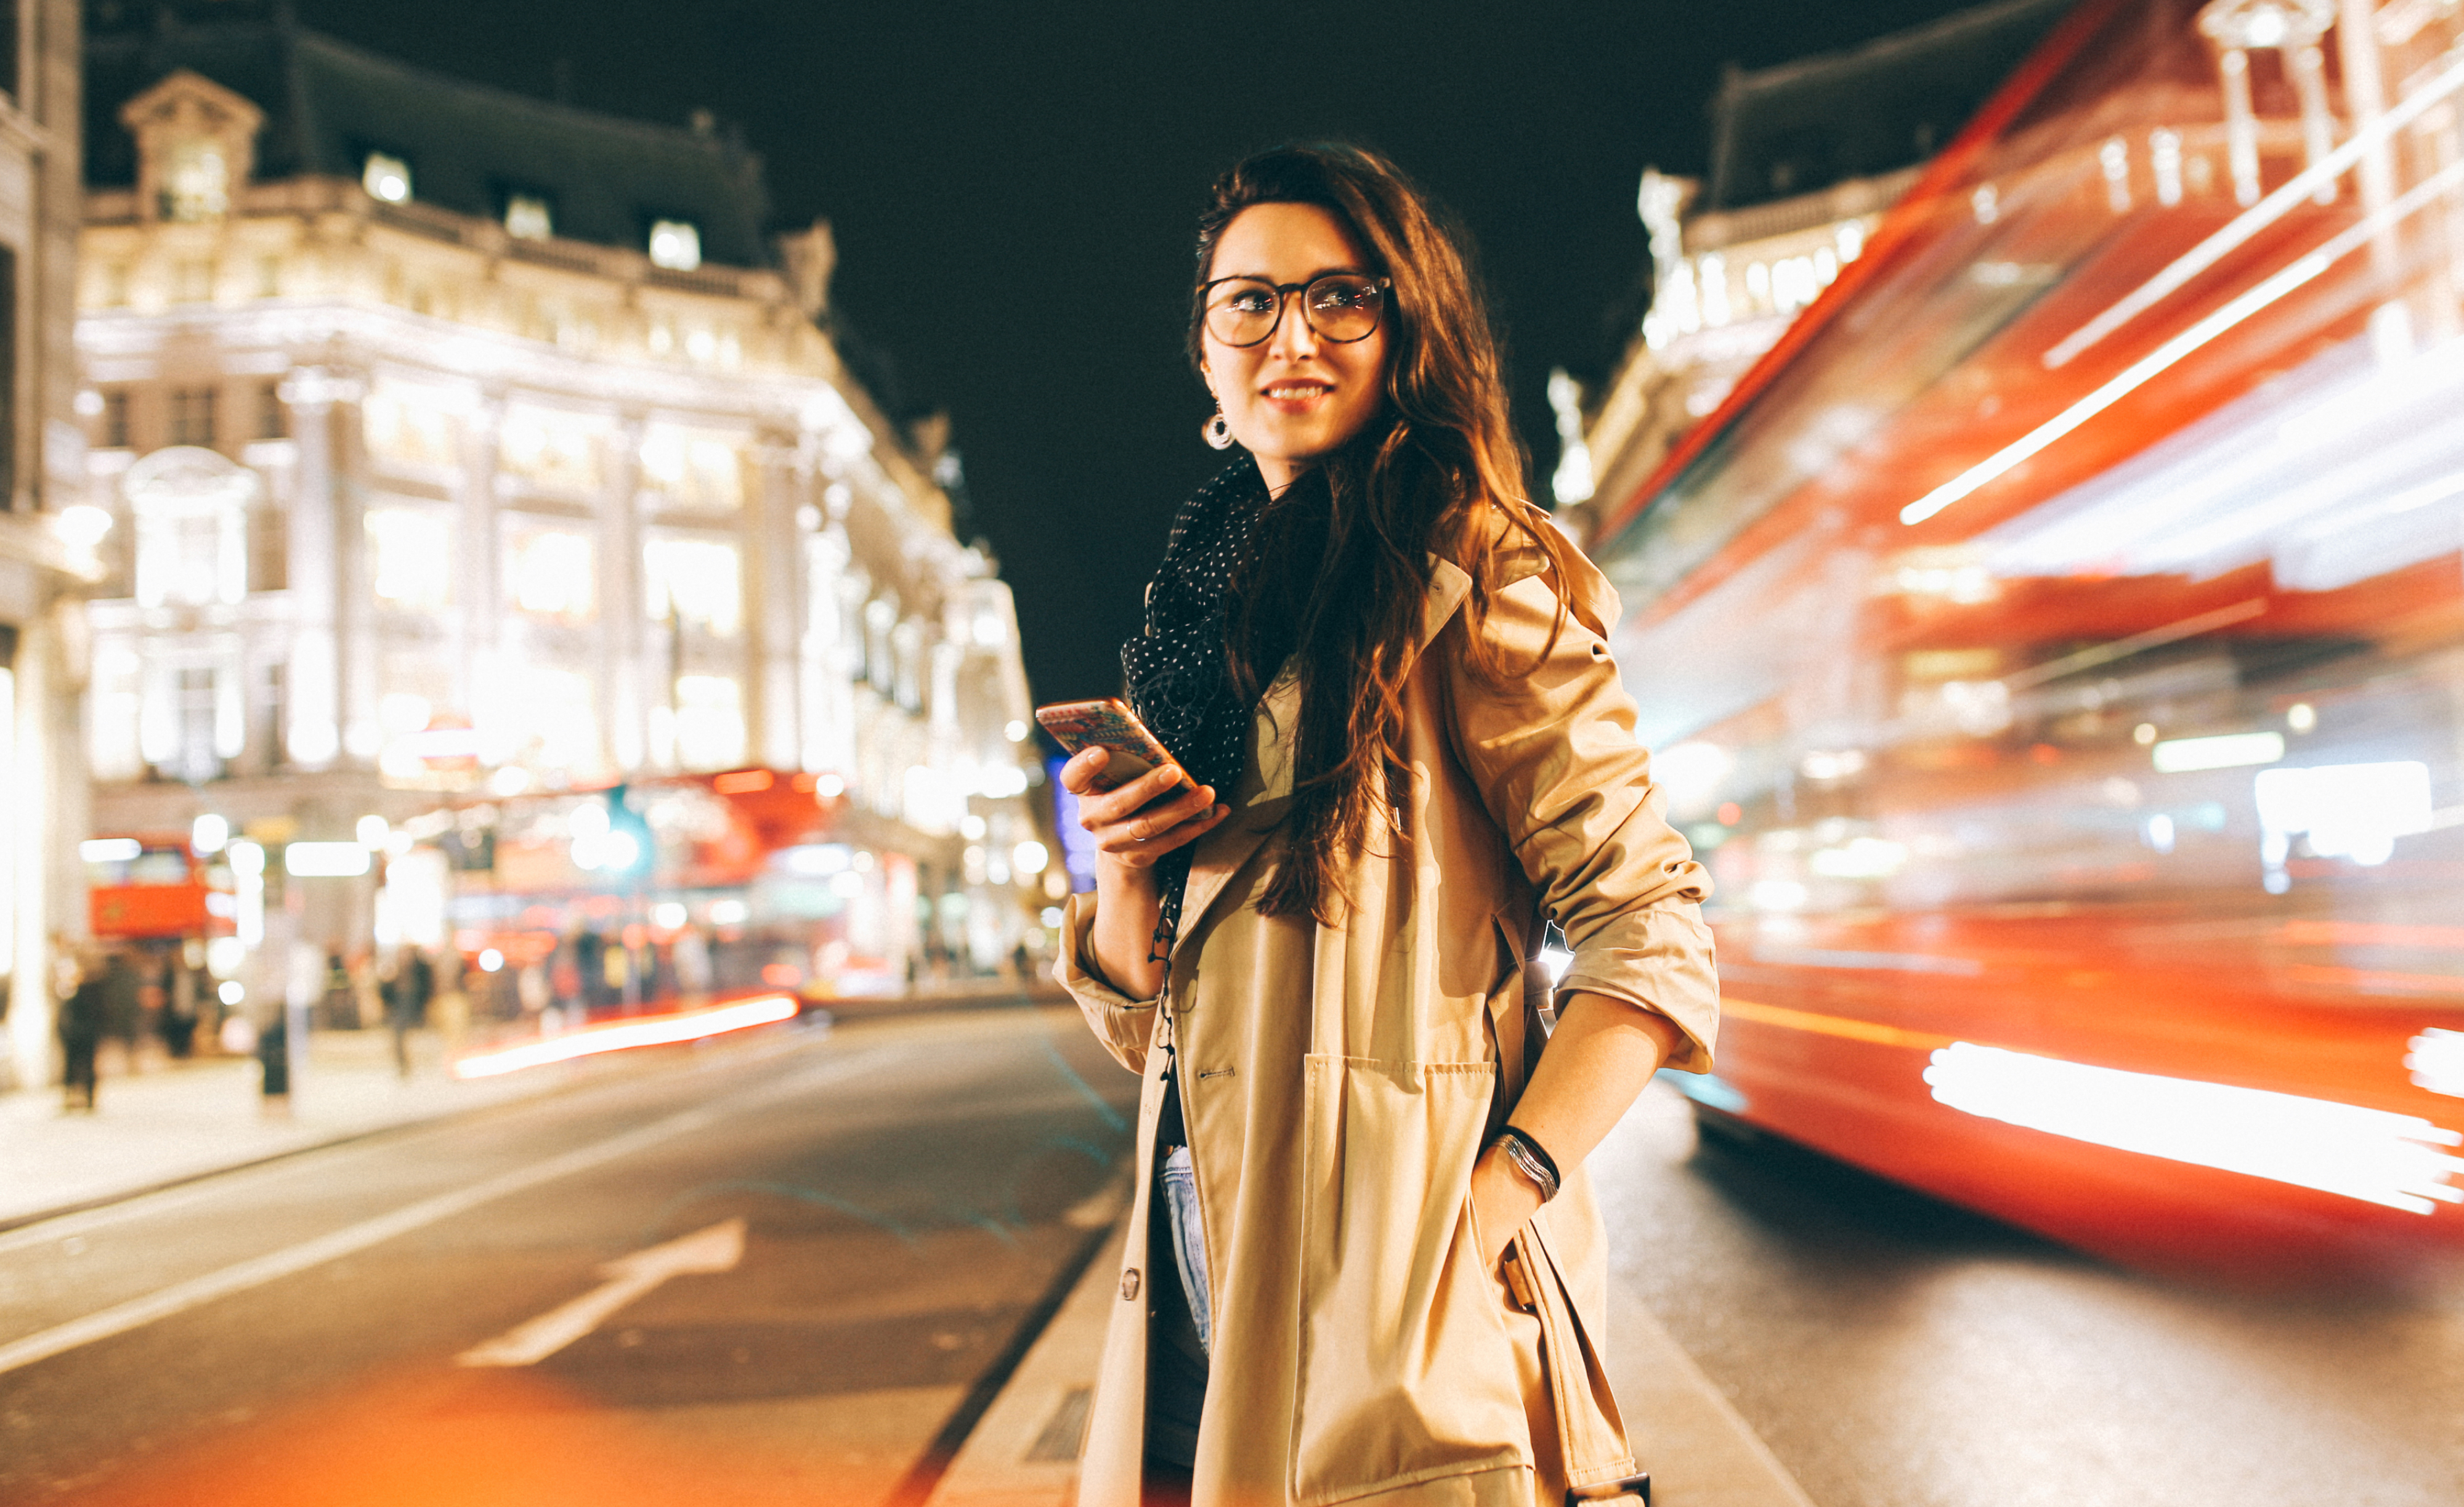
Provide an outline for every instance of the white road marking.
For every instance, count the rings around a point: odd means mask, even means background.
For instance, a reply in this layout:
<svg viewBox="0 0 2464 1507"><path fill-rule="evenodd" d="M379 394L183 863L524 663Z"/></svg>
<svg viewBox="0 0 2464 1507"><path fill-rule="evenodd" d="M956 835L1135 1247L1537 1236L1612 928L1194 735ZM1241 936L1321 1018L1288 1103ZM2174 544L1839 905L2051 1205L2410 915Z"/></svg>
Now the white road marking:
<svg viewBox="0 0 2464 1507"><path fill-rule="evenodd" d="M715 1122L723 1117L801 1093L876 1063L900 1050L891 1047L858 1053L794 1076L769 1090L732 1100L722 1108L698 1108L664 1119L625 1135L423 1201L317 1238L177 1284L0 1346L0 1375L353 1253L516 1192L600 1165Z"/></svg>
<svg viewBox="0 0 2464 1507"><path fill-rule="evenodd" d="M745 1221L739 1217L605 1264L600 1270L609 1280L598 1288L458 1356L458 1363L465 1366L525 1366L539 1363L585 1336L615 1313L677 1274L727 1273L739 1263L744 1250Z"/></svg>

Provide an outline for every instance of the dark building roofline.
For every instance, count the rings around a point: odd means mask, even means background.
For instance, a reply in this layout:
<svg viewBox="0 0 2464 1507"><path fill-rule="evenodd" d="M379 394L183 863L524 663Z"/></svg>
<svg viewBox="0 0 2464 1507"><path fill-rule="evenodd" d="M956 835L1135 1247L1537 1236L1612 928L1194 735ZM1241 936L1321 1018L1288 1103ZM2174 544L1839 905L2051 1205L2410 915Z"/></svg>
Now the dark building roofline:
<svg viewBox="0 0 2464 1507"><path fill-rule="evenodd" d="M1825 188L1845 178L1880 175L1920 163L1950 139L1971 112L2075 4L2074 0L1999 0L1833 54L1818 55L1750 72L1729 66L1710 105L1712 147L1702 209L1732 209Z"/></svg>
<svg viewBox="0 0 2464 1507"><path fill-rule="evenodd" d="M96 31L86 41L86 182L91 188L135 186L135 145L117 117L121 104L183 67L246 97L267 113L257 143L256 176L262 181L316 173L357 179L367 150L397 152L411 164L414 198L460 212L495 218L510 192L537 193L551 201L559 236L641 250L652 217L689 219L698 228L705 260L735 266L769 266L776 260L764 233L770 211L760 159L733 135L670 126L586 110L414 67L299 28L285 6L241 5L200 14L197 5L165 5L151 13L151 24Z"/></svg>

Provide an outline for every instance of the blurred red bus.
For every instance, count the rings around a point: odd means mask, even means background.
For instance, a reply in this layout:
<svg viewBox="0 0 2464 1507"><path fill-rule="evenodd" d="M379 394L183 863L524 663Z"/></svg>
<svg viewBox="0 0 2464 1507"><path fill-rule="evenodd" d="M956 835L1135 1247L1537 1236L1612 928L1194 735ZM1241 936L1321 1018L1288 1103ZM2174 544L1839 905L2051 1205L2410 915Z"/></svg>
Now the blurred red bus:
<svg viewBox="0 0 2464 1507"><path fill-rule="evenodd" d="M237 913L231 872L221 855L196 855L187 833L147 833L143 834L105 834L80 843L80 855L87 872L90 934L99 939L125 941L206 938L234 934Z"/></svg>
<svg viewBox="0 0 2464 1507"><path fill-rule="evenodd" d="M2464 1253L2464 14L2402 1L2332 7L2148 2L2084 6L1927 172L1823 298L1637 495L1604 517L1594 549L1632 609L1617 634L1677 817L1713 870L1727 1011L1716 1077L1679 1080L1716 1123L1758 1126L2081 1246L2133 1261L2278 1270L2322 1259L2406 1268Z"/></svg>

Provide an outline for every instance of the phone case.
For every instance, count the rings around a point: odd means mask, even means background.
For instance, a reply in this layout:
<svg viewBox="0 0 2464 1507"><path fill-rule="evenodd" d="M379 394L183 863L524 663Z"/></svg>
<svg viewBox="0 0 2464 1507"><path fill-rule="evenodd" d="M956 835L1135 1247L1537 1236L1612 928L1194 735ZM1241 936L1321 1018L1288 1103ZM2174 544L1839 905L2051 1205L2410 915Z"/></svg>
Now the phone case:
<svg viewBox="0 0 2464 1507"><path fill-rule="evenodd" d="M1107 767L1107 787L1122 784L1170 761L1169 754L1125 703L1114 698L1050 705L1037 710L1037 721L1072 755L1089 746L1103 746L1115 756Z"/></svg>

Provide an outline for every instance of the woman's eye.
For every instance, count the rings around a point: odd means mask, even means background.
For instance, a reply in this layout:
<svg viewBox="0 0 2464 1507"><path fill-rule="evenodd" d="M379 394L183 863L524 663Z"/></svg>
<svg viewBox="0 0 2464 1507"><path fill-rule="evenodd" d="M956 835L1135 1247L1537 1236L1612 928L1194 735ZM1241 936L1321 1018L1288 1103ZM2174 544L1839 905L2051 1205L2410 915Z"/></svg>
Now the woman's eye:
<svg viewBox="0 0 2464 1507"><path fill-rule="evenodd" d="M1230 291L1221 306L1241 314L1265 314L1271 311L1275 295L1262 288L1246 288Z"/></svg>

